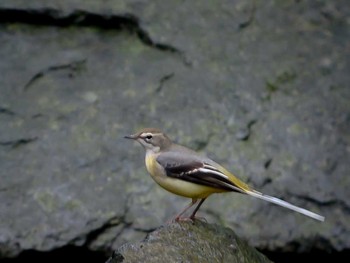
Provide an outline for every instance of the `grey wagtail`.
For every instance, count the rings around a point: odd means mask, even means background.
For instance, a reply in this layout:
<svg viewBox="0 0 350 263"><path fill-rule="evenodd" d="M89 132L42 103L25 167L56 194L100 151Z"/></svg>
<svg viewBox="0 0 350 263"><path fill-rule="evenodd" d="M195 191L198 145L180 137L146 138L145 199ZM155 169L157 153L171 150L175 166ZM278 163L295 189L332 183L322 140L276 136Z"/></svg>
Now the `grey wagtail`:
<svg viewBox="0 0 350 263"><path fill-rule="evenodd" d="M145 161L147 169L152 178L162 187L168 191L181 196L191 198L192 202L180 213L175 217L175 221L182 219L181 217L185 212L199 201L197 206L189 218L194 221L196 213L207 197L214 193L231 192L236 192L249 195L284 207L295 211L320 221L324 221L324 217L300 207L291 204L278 198L266 195L255 190L240 180L223 167L210 159L201 155L190 149L172 142L167 135L158 129L150 128L146 128L135 134L126 136L125 138L136 140L145 148L146 152Z"/></svg>

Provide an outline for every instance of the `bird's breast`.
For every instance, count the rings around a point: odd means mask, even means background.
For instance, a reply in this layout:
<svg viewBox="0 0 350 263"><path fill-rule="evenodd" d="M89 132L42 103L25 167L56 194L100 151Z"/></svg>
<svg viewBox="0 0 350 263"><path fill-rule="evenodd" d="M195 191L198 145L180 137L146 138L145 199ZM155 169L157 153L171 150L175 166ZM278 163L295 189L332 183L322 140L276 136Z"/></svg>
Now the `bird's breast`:
<svg viewBox="0 0 350 263"><path fill-rule="evenodd" d="M159 165L156 160L157 156L157 155L150 153L146 152L145 162L147 170L149 173L153 178L156 177L162 176L161 171L161 167L159 167Z"/></svg>

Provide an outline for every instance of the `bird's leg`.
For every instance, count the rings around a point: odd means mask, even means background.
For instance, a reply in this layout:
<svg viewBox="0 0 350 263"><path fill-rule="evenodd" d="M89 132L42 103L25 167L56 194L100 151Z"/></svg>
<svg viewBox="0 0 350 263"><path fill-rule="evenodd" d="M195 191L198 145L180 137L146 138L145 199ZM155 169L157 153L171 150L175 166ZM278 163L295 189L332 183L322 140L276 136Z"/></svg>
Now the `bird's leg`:
<svg viewBox="0 0 350 263"><path fill-rule="evenodd" d="M195 220L195 215L199 209L200 207L206 199L207 198L205 198L201 199L201 200L193 212L190 217L191 220Z"/></svg>
<svg viewBox="0 0 350 263"><path fill-rule="evenodd" d="M189 209L194 205L196 204L198 200L196 199L192 199L191 203L184 208L186 209L184 209L177 215L176 216L174 220L176 221L180 221L181 220L181 216Z"/></svg>

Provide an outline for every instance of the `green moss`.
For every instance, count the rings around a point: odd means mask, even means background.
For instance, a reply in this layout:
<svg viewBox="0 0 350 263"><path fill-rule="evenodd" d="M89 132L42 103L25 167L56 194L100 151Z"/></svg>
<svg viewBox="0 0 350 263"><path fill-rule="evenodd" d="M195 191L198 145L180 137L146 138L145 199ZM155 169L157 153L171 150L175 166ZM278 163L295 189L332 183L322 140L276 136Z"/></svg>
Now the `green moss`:
<svg viewBox="0 0 350 263"><path fill-rule="evenodd" d="M45 189L43 190L38 190L38 191L34 193L34 199L45 212L50 213L54 211L59 207L57 199L49 189Z"/></svg>
<svg viewBox="0 0 350 263"><path fill-rule="evenodd" d="M277 76L276 82L277 80L277 83L283 84L288 83L294 81L297 76L295 72L293 71L285 71L281 73Z"/></svg>
<svg viewBox="0 0 350 263"><path fill-rule="evenodd" d="M78 208L82 206L81 202L79 200L73 199L65 203L65 208L72 211L76 211L77 209Z"/></svg>
<svg viewBox="0 0 350 263"><path fill-rule="evenodd" d="M265 84L265 87L268 93L267 97L265 98L269 99L271 98L271 94L276 92L280 90L281 89L283 85L293 82L296 79L297 75L293 70L285 70L278 74L274 80L267 80Z"/></svg>
<svg viewBox="0 0 350 263"><path fill-rule="evenodd" d="M301 125L298 123L294 123L292 124L287 128L287 132L293 135L298 135L303 134L307 132L307 128L306 127Z"/></svg>
<svg viewBox="0 0 350 263"><path fill-rule="evenodd" d="M266 85L265 86L268 92L271 93L276 92L279 88L276 84L269 81L266 81Z"/></svg>

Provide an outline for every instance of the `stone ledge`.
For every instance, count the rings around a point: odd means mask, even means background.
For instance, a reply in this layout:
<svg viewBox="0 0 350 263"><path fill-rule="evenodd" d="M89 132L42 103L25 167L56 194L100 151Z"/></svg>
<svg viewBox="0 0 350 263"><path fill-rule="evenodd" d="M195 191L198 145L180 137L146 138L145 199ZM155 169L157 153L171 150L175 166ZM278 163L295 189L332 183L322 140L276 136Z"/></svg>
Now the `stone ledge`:
<svg viewBox="0 0 350 263"><path fill-rule="evenodd" d="M223 227L219 225L205 223L197 220L195 223L188 222L174 223L159 228L148 235L143 241L132 244L126 244L116 250L106 263L147 262L235 262L271 262L269 259L252 247L245 241L239 238L231 229Z"/></svg>

